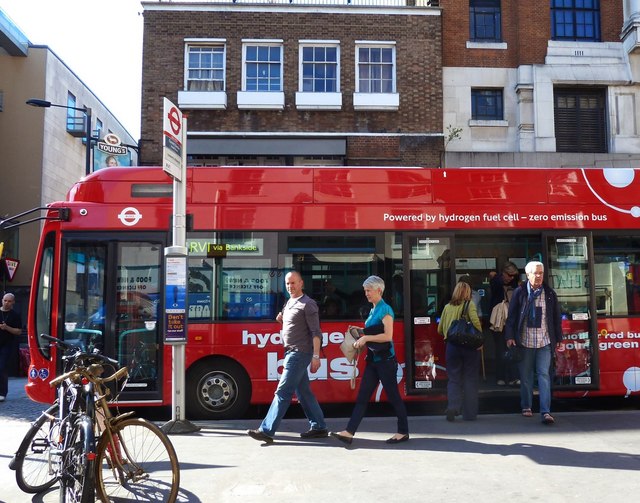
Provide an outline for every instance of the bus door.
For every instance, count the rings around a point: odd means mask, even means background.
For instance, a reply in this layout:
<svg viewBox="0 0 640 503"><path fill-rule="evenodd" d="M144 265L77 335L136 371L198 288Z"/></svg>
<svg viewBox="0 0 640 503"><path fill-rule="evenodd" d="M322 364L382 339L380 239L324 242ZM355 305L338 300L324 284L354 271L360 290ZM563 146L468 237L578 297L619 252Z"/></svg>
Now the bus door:
<svg viewBox="0 0 640 503"><path fill-rule="evenodd" d="M597 310L593 278L590 237L586 234L574 233L567 235L547 235L548 268L545 272L545 280L557 293L563 319L562 323L564 342L556 349L555 360L555 387L562 389L593 389L598 387L597 352L593 350L597 343L597 335L596 324Z"/></svg>
<svg viewBox="0 0 640 503"><path fill-rule="evenodd" d="M66 258L62 308L63 324L61 329L63 339L90 350L97 348L104 354L118 360L120 364L129 368L129 379L121 400L155 400L160 398L162 363L161 301L162 285L162 256L164 245L162 239L126 241L120 238L116 239L102 238L66 237L63 246L63 253Z"/></svg>
<svg viewBox="0 0 640 503"><path fill-rule="evenodd" d="M408 342L406 362L407 388L408 393L434 389L442 391L446 383L446 366L444 360L445 349L443 338L436 332L441 312L451 296L452 272L451 237L441 236L407 234L404 239L405 259L404 271L408 271L408 280L405 284L405 298L411 301L405 303L405 338Z"/></svg>

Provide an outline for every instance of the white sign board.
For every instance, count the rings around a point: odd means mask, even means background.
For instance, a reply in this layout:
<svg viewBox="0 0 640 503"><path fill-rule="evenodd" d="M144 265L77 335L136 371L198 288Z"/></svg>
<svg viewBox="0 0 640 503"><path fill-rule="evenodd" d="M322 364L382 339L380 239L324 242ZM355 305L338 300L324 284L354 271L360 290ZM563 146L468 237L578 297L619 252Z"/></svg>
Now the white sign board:
<svg viewBox="0 0 640 503"><path fill-rule="evenodd" d="M184 148L183 141L183 121L182 112L170 101L164 97L163 116L163 170L175 179L182 182L182 148Z"/></svg>

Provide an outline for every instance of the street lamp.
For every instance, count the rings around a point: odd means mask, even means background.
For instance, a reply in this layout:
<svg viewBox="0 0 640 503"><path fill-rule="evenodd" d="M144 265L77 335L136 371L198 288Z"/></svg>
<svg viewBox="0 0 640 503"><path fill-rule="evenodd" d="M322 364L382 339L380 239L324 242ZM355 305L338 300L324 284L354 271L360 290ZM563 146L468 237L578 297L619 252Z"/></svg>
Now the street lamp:
<svg viewBox="0 0 640 503"><path fill-rule="evenodd" d="M91 152L92 132L91 128L92 116L92 110L88 107L75 107L64 105L54 104L48 101L39 99L30 99L26 101L27 105L44 108L56 107L69 109L79 111L84 113L86 117L85 139L86 143L86 175L91 174Z"/></svg>

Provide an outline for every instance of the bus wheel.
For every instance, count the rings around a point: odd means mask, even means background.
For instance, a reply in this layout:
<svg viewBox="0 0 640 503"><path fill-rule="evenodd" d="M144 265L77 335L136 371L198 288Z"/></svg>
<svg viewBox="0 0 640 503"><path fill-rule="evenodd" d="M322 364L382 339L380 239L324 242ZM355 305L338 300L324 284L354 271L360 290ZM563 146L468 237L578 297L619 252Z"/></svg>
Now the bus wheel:
<svg viewBox="0 0 640 503"><path fill-rule="evenodd" d="M188 370L187 377L186 404L188 417L195 419L229 419L242 417L248 408L251 395L251 383L248 375L241 365L230 360L216 358L197 362Z"/></svg>

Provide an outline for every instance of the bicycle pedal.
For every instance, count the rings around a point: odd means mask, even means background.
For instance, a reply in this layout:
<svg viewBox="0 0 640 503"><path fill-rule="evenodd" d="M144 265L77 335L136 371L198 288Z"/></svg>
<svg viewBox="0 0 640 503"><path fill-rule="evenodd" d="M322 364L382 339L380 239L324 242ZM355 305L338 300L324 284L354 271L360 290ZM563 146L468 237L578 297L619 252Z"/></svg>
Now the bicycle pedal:
<svg viewBox="0 0 640 503"><path fill-rule="evenodd" d="M33 453L37 454L41 454L45 452L49 447L49 443L48 440L44 439L34 439L32 443L31 444L31 449Z"/></svg>

